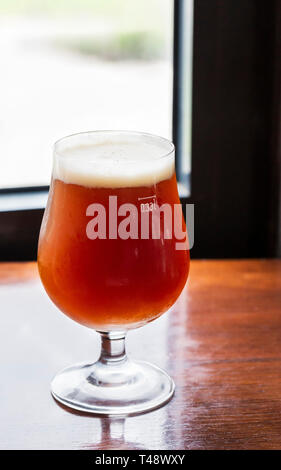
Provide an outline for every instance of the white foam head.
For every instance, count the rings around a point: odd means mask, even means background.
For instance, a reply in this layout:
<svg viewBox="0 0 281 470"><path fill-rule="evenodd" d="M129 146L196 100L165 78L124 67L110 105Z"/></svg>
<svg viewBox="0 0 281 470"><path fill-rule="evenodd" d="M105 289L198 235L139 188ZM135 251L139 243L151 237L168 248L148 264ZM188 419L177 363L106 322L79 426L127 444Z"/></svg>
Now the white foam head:
<svg viewBox="0 0 281 470"><path fill-rule="evenodd" d="M171 177L174 171L174 145L166 139L148 134L120 131L98 131L76 134L62 139L55 144L54 151L54 162L53 177L67 183L77 184L89 187L101 187L110 188L123 187L150 186Z"/></svg>

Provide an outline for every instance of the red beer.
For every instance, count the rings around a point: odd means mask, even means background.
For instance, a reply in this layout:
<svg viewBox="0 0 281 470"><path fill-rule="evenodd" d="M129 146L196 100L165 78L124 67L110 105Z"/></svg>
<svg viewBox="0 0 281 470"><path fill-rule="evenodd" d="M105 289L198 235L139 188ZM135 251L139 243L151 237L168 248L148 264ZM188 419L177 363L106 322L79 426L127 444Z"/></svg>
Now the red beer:
<svg viewBox="0 0 281 470"><path fill-rule="evenodd" d="M151 194L156 195L157 203L179 203L175 175L169 179L160 182L153 187L111 188L89 188L74 184L68 184L56 179L51 186L52 195L46 221L43 225L40 238L38 262L41 279L48 294L55 304L65 313L78 322L99 330L137 327L154 319L164 312L174 303L184 286L188 275L189 256L187 251L175 250L176 239L159 240L127 239L89 239L86 233L86 227L89 219L86 215L87 207L94 202L101 203L108 211L109 195L115 195L118 199L118 204L131 203L139 207L141 203L138 198L148 198Z"/></svg>
<svg viewBox="0 0 281 470"><path fill-rule="evenodd" d="M54 303L68 316L80 323L100 331L127 329L140 326L156 318L171 307L178 297L186 282L189 268L189 252L185 250L176 250L177 241L172 230L172 238L165 239L162 217L160 239L153 239L150 233L149 239L141 239L140 224L138 224L138 239L110 239L108 231L109 221L109 196L117 196L117 209L123 204L133 204L137 209L140 223L142 209L151 211L150 218L155 205L170 204L180 204L175 173L171 168L167 174L155 175L153 182L147 177L147 185L138 179L122 180L122 186L118 188L118 181L113 181L112 188L107 180L104 188L101 180L95 188L95 177L90 185L77 184L80 180L63 181L55 173L51 187L48 205L44 218L40 235L38 257L39 272L46 291ZM86 231L87 225L92 217L87 216L87 208L94 203L102 204L106 211L107 234L105 239L90 239ZM123 221L124 217L118 216L117 222Z"/></svg>

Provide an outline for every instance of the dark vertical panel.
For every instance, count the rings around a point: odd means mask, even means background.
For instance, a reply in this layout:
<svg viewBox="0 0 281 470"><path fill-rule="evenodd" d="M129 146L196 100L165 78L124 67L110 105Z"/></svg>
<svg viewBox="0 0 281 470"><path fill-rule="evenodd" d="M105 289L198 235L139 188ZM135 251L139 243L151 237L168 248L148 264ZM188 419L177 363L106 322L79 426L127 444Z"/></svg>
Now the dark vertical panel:
<svg viewBox="0 0 281 470"><path fill-rule="evenodd" d="M272 95L271 99L272 104L271 123L272 128L271 137L271 153L272 163L271 167L270 206L269 229L268 235L269 249L269 255L281 257L281 4L280 0L275 0L275 26L273 30L273 49L272 90Z"/></svg>
<svg viewBox="0 0 281 470"><path fill-rule="evenodd" d="M246 257L265 256L269 254L268 231L270 213L271 161L270 145L272 125L272 79L274 71L274 56L273 51L276 2L271 0L194 0L194 51L193 74L192 187L192 200L195 204L195 245L193 249L193 257Z"/></svg>

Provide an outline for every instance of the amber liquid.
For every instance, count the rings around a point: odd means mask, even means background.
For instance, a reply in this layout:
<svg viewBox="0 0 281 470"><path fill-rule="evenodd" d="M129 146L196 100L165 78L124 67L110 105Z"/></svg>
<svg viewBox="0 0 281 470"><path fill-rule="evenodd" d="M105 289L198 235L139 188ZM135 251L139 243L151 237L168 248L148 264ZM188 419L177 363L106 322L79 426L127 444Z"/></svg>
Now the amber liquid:
<svg viewBox="0 0 281 470"><path fill-rule="evenodd" d="M138 199L153 196L159 205L165 203L174 204L179 202L175 173L171 178L150 187L109 188L90 188L74 184L67 184L59 180L53 180L47 208L44 217L40 235L38 257L39 272L44 286L52 301L67 315L78 322L101 331L133 328L144 324L158 317L173 305L185 285L189 268L189 251L175 249L176 238L165 239L162 230L160 239L108 239L88 239L85 229L91 217L86 216L86 208L93 203L100 203L108 210L108 196L118 196L118 207L124 203L131 203L137 206L140 214L141 204L147 201ZM117 217L119 222L125 217Z"/></svg>

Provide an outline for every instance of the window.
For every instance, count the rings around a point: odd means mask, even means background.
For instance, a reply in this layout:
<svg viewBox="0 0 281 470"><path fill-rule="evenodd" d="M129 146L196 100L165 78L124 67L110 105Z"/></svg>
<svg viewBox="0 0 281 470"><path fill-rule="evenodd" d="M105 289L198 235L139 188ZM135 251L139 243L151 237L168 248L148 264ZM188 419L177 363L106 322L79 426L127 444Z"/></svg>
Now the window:
<svg viewBox="0 0 281 470"><path fill-rule="evenodd" d="M36 0L1 0L0 5L0 55L2 63L0 98L0 259L35 259L37 239L51 171L51 145L58 137L86 129L117 128L138 129L174 138L176 146L176 164L182 202L195 203L195 241L191 257L257 257L281 255L281 184L280 167L281 72L280 67L281 1L258 2L253 0L133 0L47 0L43 2Z"/></svg>
<svg viewBox="0 0 281 470"><path fill-rule="evenodd" d="M53 142L65 135L85 130L104 129L135 129L171 137L172 123L172 64L173 0L47 0L43 2L39 0L2 0L0 4L1 110L1 122L0 157L1 161L0 188L31 187L49 184L52 161L51 155Z"/></svg>

